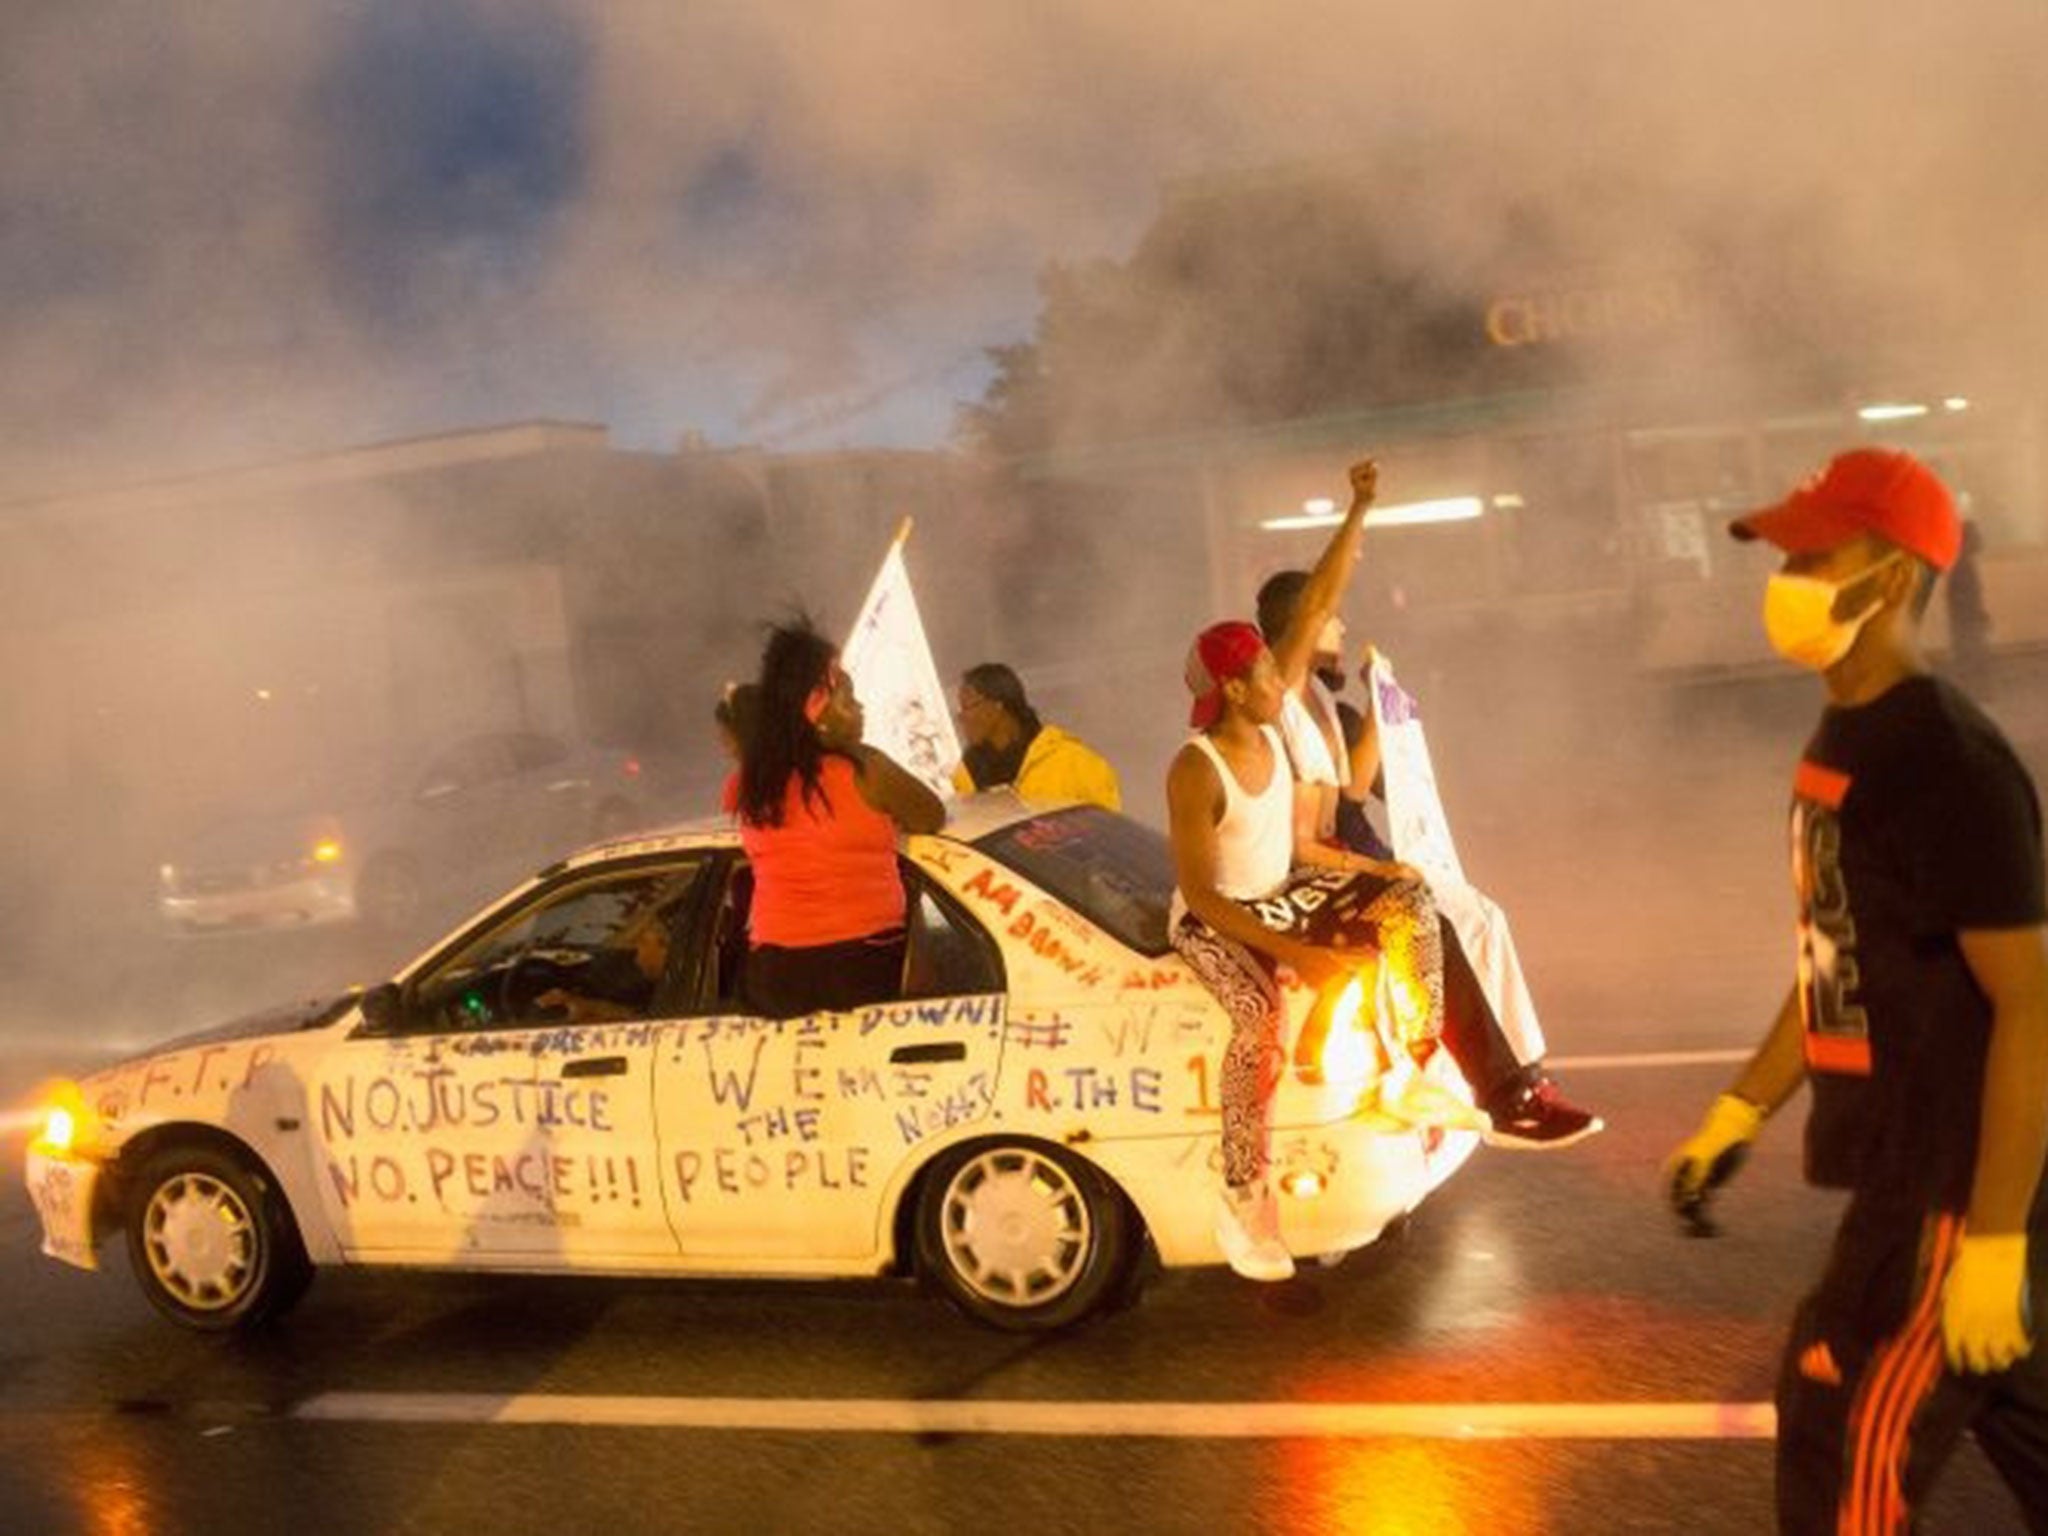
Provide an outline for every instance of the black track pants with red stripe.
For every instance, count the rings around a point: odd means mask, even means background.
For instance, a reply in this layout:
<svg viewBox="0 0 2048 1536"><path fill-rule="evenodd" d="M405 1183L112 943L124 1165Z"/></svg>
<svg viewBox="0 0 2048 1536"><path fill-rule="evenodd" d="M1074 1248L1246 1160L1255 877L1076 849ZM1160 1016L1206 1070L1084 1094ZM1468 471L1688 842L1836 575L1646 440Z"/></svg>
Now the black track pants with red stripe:
<svg viewBox="0 0 2048 1536"><path fill-rule="evenodd" d="M2048 1338L2012 1370L1990 1376L1952 1375L1942 1361L1940 1291L1961 1232L1958 1218L1902 1209L1858 1195L1845 1214L1820 1284L1801 1304L1784 1357L1778 1387L1777 1502L1780 1531L1805 1536L1875 1536L1907 1532L1963 1431L1971 1431L2016 1498L2030 1532L2048 1536ZM2038 1235L2030 1245L2037 1338L2048 1298L2048 1240Z"/></svg>

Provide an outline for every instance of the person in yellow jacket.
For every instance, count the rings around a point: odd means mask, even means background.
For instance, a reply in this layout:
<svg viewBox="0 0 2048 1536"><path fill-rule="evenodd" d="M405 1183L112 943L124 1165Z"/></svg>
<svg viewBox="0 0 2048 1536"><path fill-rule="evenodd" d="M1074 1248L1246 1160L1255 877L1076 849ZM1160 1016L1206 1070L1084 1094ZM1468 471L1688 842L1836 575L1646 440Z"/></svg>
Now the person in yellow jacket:
<svg viewBox="0 0 2048 1536"><path fill-rule="evenodd" d="M1043 724L1029 702L1020 679L1009 666L986 662L963 673L958 693L958 714L965 743L963 761L954 771L953 784L962 794L1008 786L1026 803L1090 802L1114 811L1121 808L1120 786L1116 773L1103 757L1060 728Z"/></svg>

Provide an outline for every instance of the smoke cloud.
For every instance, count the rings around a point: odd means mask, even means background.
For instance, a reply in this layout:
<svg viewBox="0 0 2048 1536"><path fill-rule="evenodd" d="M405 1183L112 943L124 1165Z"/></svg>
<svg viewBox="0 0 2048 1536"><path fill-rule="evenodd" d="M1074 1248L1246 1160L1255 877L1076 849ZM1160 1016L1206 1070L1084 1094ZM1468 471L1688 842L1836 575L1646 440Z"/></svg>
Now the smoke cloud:
<svg viewBox="0 0 2048 1536"><path fill-rule="evenodd" d="M65 529L19 509L37 497L536 416L608 423L625 443L664 449L686 432L777 447L941 444L990 378L985 348L1031 335L1047 263L1126 260L1178 185L1331 166L1376 189L1375 248L1446 295L1518 252L1629 271L1686 267L1703 247L1769 250L1857 304L1892 345L1921 349L1932 368L2032 361L2048 343L2048 194L2032 150L2048 140L2047 17L2035 0L1839 8L1739 0L1713 7L1449 0L1428 7L1285 0L1254 8L1068 0L1011 8L912 0L678 6L658 0L509 0L282 7L245 0L182 9L105 0L20 0L0 26L0 536L139 586L157 570L120 529ZM1064 569L1101 578L1039 599L1032 633L987 637L1046 664L1031 682L1051 718L1124 731L1133 803L1149 809L1178 718L1178 646L1210 613L1208 595L1145 568L1172 527L1093 531ZM9 669L55 691L91 629L40 590L5 635ZM1451 765L1445 778L1474 802L1513 792L1513 774ZM1465 764L1499 762L1499 732L1458 723L1444 730ZM279 561L302 572L356 556L309 533ZM1124 381L1132 398L1177 387L1170 354ZM1992 310L1966 343L1999 357L1948 357L1951 322ZM278 565L246 549L213 551L260 586ZM1472 835L1514 848L1511 818L1478 817ZM1505 220L1505 209L1532 200L1547 211L1540 231ZM1260 361L1275 374L1309 366L1284 353ZM60 647L32 626L70 625Z"/></svg>
<svg viewBox="0 0 2048 1536"><path fill-rule="evenodd" d="M1579 244L1627 258L1731 226L1823 252L1877 284L1942 288L1959 260L2017 303L2038 269L2044 193L2022 148L2042 141L2035 72L2048 22L2025 0L1839 13L1749 1L1707 11L1581 1L1536 9L1469 0L1425 8L1288 2L1242 14L1196 6L1057 3L1020 10L905 0L782 8L520 0L419 10L392 3L287 10L240 2L182 14L124 4L13 6L0 73L9 129L0 157L2 467L20 484L81 483L529 415L598 419L658 443L689 426L726 439L808 427L822 441L933 441L984 379L979 349L1028 330L1042 263L1126 252L1175 177L1336 160L1394 178L1457 142L1482 173L1418 187L1386 234L1448 272L1497 245L1502 190L1561 182L1611 191L1572 208Z"/></svg>

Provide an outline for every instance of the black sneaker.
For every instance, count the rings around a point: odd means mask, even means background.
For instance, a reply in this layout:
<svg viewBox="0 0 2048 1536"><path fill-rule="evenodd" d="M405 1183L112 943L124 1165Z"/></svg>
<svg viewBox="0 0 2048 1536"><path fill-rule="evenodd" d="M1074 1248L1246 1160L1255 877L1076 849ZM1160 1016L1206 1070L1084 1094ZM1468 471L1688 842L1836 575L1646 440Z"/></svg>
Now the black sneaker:
<svg viewBox="0 0 2048 1536"><path fill-rule="evenodd" d="M1604 1122L1597 1116L1563 1100L1553 1080L1539 1073L1521 1083L1489 1109L1493 1129L1484 1137L1488 1144L1514 1150L1555 1150L1575 1145L1604 1129Z"/></svg>

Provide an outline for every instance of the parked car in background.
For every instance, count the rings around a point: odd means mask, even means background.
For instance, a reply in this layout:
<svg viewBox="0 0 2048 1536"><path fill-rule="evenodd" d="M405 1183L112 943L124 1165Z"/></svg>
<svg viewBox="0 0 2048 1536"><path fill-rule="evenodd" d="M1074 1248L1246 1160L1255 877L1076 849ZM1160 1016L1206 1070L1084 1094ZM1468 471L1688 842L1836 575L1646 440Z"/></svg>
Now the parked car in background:
<svg viewBox="0 0 2048 1536"><path fill-rule="evenodd" d="M472 734L452 741L415 768L285 793L288 805L271 804L222 820L176 849L159 868L158 911L168 929L186 935L269 927L357 921L391 934L408 934L426 917L473 903L513 878L590 840L628 830L650 817L642 764L634 754L574 745L558 737L528 730Z"/></svg>
<svg viewBox="0 0 2048 1536"><path fill-rule="evenodd" d="M1215 1264L1220 1066L1230 1019L1166 941L1171 859L1159 832L1093 806L1030 812L1004 793L958 803L947 832L904 841L909 943L898 996L867 1008L774 1021L750 1014L742 1001L752 874L732 828L707 824L604 843L544 869L380 985L191 1036L52 1092L26 1171L48 1255L90 1269L108 1237L125 1230L131 1270L159 1310L193 1329L230 1331L286 1308L320 1265L362 1264L487 1271L818 1277L916 1273L978 1321L1016 1330L1055 1328L1133 1295L1153 1258L1167 1266ZM1332 1010L1291 986L1287 1072L1275 1099L1271 1149L1286 1241L1296 1253L1332 1257L1370 1243L1454 1172L1477 1144L1471 1129L1391 1113L1391 1084L1418 1076L1405 1047L1390 1047L1367 1009ZM1465 1090L1442 1051L1422 1069L1448 1104Z"/></svg>

